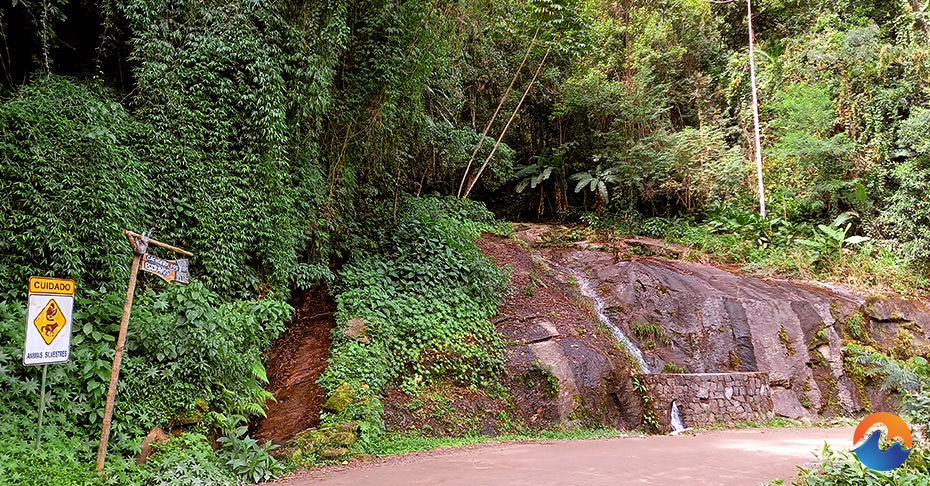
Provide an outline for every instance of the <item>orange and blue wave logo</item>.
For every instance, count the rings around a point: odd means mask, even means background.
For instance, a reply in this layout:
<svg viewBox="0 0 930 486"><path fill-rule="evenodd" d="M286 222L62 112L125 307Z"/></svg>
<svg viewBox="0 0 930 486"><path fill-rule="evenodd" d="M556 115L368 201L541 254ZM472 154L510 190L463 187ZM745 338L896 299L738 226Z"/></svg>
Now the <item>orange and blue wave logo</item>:
<svg viewBox="0 0 930 486"><path fill-rule="evenodd" d="M869 428L877 424L883 424L888 429L887 439L890 441L896 438L901 440L908 449L903 449L900 442L895 442L884 451L879 446L882 430L876 430L858 447L851 450L865 466L878 471L887 471L897 468L907 460L912 448L912 437L908 426L899 416L885 412L875 412L864 418L857 426L854 433L854 444L859 443Z"/></svg>

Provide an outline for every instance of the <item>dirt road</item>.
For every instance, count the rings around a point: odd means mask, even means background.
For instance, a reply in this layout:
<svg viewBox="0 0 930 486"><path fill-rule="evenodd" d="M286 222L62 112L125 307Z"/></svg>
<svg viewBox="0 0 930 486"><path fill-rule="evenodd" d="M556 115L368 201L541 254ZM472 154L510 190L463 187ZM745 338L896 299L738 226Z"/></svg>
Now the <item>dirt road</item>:
<svg viewBox="0 0 930 486"><path fill-rule="evenodd" d="M431 451L389 457L377 462L322 468L298 474L274 484L290 486L328 485L333 486L415 486L422 485L465 486L548 486L695 485L736 486L766 484L775 478L792 479L796 477L796 467L815 460L812 452L826 441L840 450L851 447L853 428L808 429L755 429L705 432L696 435L619 438L573 441L557 441L485 444L460 448Z"/></svg>

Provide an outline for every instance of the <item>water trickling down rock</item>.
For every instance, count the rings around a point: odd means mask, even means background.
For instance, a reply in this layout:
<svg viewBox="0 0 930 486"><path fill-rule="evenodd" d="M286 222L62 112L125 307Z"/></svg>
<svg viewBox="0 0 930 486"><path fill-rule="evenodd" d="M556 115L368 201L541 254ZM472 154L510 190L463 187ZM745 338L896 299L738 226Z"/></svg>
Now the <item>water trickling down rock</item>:
<svg viewBox="0 0 930 486"><path fill-rule="evenodd" d="M596 311L599 321L609 328L614 336L630 353L635 359L640 371L644 373L649 373L651 372L642 352L639 347L628 338L619 327L612 322L606 311L606 303L597 293L591 281L579 272L550 261L549 264L561 272L572 275L578 284L581 294L592 302Z"/></svg>
<svg viewBox="0 0 930 486"><path fill-rule="evenodd" d="M678 405L676 401L672 401L671 410L670 415L671 413L670 424L673 432L680 432L685 430L685 426L682 420L680 415L680 411Z"/></svg>

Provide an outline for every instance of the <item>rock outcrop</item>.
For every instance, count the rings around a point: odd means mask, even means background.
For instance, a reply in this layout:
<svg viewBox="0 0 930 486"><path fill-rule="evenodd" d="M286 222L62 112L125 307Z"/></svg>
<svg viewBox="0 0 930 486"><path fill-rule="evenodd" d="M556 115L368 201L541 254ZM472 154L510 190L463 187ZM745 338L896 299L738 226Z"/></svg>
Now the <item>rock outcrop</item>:
<svg viewBox="0 0 930 486"><path fill-rule="evenodd" d="M918 300L860 293L838 286L759 277L710 265L665 257L690 258L692 250L644 238L600 242L566 241L550 234L546 226L536 225L517 230L516 240L487 234L477 244L500 265L511 267L511 291L493 322L508 344L503 383L510 393L506 399L467 389L444 389L415 398L391 389L385 398L385 421L389 430L415 428L432 435L452 435L477 431L488 434L511 431L515 425L535 427L603 425L627 429L669 430L671 402L676 402L686 423L702 426L731 420L765 420L774 414L795 419L894 407L884 396L846 368L843 346L851 341L866 343L897 356L930 354L930 307ZM623 345L626 337L644 357L646 371L635 353Z"/></svg>
<svg viewBox="0 0 930 486"><path fill-rule="evenodd" d="M628 261L618 261L610 253L568 248L549 250L548 257L585 274L596 283L613 319L643 350L652 371L673 370L696 373L713 373L733 371L763 371L769 373L775 412L783 417L798 418L819 414L849 413L864 408L863 393L843 369L843 335L854 332L890 351L896 345L905 345L915 354L926 354L930 349L930 309L920 301L903 299L893 296L861 295L842 287L760 278L699 263L650 257L634 257Z"/></svg>
<svg viewBox="0 0 930 486"><path fill-rule="evenodd" d="M511 293L494 322L509 344L505 383L511 391L517 411L528 425L542 427L558 424L602 424L620 428L640 428L642 419L643 405L630 380L631 365L626 355L609 334L598 329L594 310L584 306L568 276L552 269L544 262L533 257L530 251L509 239L488 235L478 244L500 264L512 266Z"/></svg>

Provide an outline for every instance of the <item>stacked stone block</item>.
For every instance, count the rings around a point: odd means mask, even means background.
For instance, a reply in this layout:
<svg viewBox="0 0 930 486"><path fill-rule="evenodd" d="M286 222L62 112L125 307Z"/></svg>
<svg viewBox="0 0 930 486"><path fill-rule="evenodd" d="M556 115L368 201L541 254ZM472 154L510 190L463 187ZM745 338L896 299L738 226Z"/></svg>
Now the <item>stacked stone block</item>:
<svg viewBox="0 0 930 486"><path fill-rule="evenodd" d="M671 411L673 402L677 403L680 415L686 427L703 427L719 423L730 423L736 421L751 421L762 422L774 417L773 406L768 374L763 372L739 373L665 374L652 374L640 376L649 393L652 401L651 405L661 428L666 432L671 430Z"/></svg>

